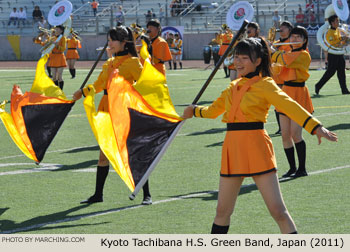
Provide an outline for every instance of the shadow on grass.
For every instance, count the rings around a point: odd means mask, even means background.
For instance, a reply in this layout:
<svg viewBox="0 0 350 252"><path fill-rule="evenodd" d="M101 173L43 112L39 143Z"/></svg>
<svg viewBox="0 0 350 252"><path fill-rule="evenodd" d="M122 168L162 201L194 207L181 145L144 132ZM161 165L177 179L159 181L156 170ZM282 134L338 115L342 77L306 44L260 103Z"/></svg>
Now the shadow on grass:
<svg viewBox="0 0 350 252"><path fill-rule="evenodd" d="M336 94L329 95L313 94L311 97L312 99L325 98L329 97L342 95L343 94L335 95Z"/></svg>
<svg viewBox="0 0 350 252"><path fill-rule="evenodd" d="M57 172L71 170L83 169L91 167L96 167L98 162L97 158L96 160L91 160L78 163L70 165L63 165L63 167L59 169L55 170L53 170L53 172Z"/></svg>
<svg viewBox="0 0 350 252"><path fill-rule="evenodd" d="M348 123L343 123L341 124L334 125L332 126L326 128L331 131L344 130L350 129L350 124Z"/></svg>
<svg viewBox="0 0 350 252"><path fill-rule="evenodd" d="M99 146L97 144L96 146L86 147L78 148L64 152L65 153L76 153L86 151L93 151L100 150Z"/></svg>
<svg viewBox="0 0 350 252"><path fill-rule="evenodd" d="M194 132L186 135L189 136L203 135L210 134L214 134L224 132L226 131L226 128L214 128L200 132Z"/></svg>
<svg viewBox="0 0 350 252"><path fill-rule="evenodd" d="M207 191L195 192L187 194L172 196L172 198L195 199L194 198L202 199L204 201L217 200L218 198L218 192L217 190L215 191ZM240 189L239 196L242 195L258 190L256 184L249 184L247 185L242 185ZM295 179L297 178L288 177L290 178L279 178L279 182L282 183L290 181ZM198 194L207 194L205 195L196 195Z"/></svg>
<svg viewBox="0 0 350 252"><path fill-rule="evenodd" d="M84 204L67 210L51 214L40 216L35 217L31 219L18 223L12 220L0 220L0 234L21 233L28 231L36 231L54 229L58 229L74 227L80 226L95 225L101 225L109 222L96 223L88 224L67 225L63 225L52 227L45 227L48 225L53 225L61 223L76 221L84 218L96 216L113 212L118 212L126 209L130 209L134 208L145 207L142 205L132 205L118 208L114 208L106 210L91 212L83 214L73 215L69 215L72 213L80 210L90 206L92 206L88 204Z"/></svg>
<svg viewBox="0 0 350 252"><path fill-rule="evenodd" d="M6 211L11 208L6 207L8 208L0 208L0 216Z"/></svg>

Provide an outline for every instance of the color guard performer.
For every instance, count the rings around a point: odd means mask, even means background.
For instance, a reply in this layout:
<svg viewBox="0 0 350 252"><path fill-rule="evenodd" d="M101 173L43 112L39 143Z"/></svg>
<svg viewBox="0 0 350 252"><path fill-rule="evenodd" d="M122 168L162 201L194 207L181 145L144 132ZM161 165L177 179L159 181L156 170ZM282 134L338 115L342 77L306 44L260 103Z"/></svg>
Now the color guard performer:
<svg viewBox="0 0 350 252"><path fill-rule="evenodd" d="M76 74L75 64L78 59L80 58L78 53L77 48L81 48L81 43L77 36L78 35L74 32L72 32L70 37L71 38L67 39L67 45L68 49L67 50L66 57L70 73L72 77L72 79L75 78Z"/></svg>
<svg viewBox="0 0 350 252"><path fill-rule="evenodd" d="M290 36L290 42L293 43L301 42L298 44L292 44L292 51L288 52L276 51L272 57L276 62L284 67L283 71L280 75L281 78L285 80L282 89L286 93L306 110L311 114L312 114L314 110L307 86L305 86L305 82L310 76L308 72L311 61L311 57L307 50L308 40L308 35L307 31L304 27L298 26L292 29ZM282 177L292 177L308 176L305 165L306 163L306 144L302 136L302 127L285 115L283 111L279 111L282 135L282 140L284 149L290 168ZM298 171L296 168L294 153L294 145L296 149L299 162Z"/></svg>
<svg viewBox="0 0 350 252"><path fill-rule="evenodd" d="M277 165L271 140L264 128L269 108L271 103L305 128L309 133L317 135L320 144L322 136L331 141L337 141L337 136L323 127L320 122L279 88L271 77L271 62L269 49L265 41L259 38L248 38L239 42L234 50L234 62L240 78L231 82L230 86L222 92L220 97L207 107L192 105L186 108L182 117L186 119L193 116L207 118L215 118L224 113L222 121L227 124L227 133L223 144L220 179L217 209L211 233L218 234L228 233L230 221L241 186L245 177L252 177L258 188L270 213L277 223L282 233L297 233L296 227L284 203L280 189L276 169Z"/></svg>
<svg viewBox="0 0 350 252"><path fill-rule="evenodd" d="M67 65L66 58L64 54L64 52L66 49L66 38L64 35L59 41L55 43L56 45L52 51L50 55L50 60L48 64L49 68L50 66L52 70L53 79L54 83L58 86L63 90L64 82L62 78L63 70ZM54 35L55 41L57 37L58 37L62 34L63 36L64 31L65 28L61 25L54 27Z"/></svg>
<svg viewBox="0 0 350 252"><path fill-rule="evenodd" d="M338 79L341 89L342 94L346 95L350 93L346 85L346 80L345 69L346 65L345 62L344 55L338 55L328 52L327 58L328 60L327 69L323 76L315 86L315 93L318 95L321 89L333 75L337 72ZM334 15L330 17L329 16L328 21L331 26L326 35L326 39L331 46L337 47L342 47L345 43L345 39L342 38L339 29L339 19L337 15Z"/></svg>
<svg viewBox="0 0 350 252"><path fill-rule="evenodd" d="M93 85L96 93L104 91L104 95L101 100L99 105L98 110L108 112L108 101L107 86L108 80L112 72L116 69L118 69L121 76L131 84L138 80L142 70L142 66L138 58L133 39L132 31L124 26L119 26L109 30L107 35L109 48L111 55L116 55L116 56L108 59L102 67L102 71ZM84 204L85 203L90 204L98 202L103 202L103 189L109 170L109 161L101 150L100 152L99 159L97 166L96 183L95 194L88 198L80 203ZM142 204L147 205L152 204L151 196L149 191L148 180L143 187L144 197ZM86 88L77 90L73 95L73 100L78 100L87 93L89 87L84 87Z"/></svg>
<svg viewBox="0 0 350 252"><path fill-rule="evenodd" d="M166 69L164 63L173 59L168 45L166 41L160 36L161 32L161 26L158 20L156 19L151 19L147 24L147 32L151 40L152 45L152 49L150 53L151 55L151 61L153 66L160 72L165 75L166 71Z"/></svg>

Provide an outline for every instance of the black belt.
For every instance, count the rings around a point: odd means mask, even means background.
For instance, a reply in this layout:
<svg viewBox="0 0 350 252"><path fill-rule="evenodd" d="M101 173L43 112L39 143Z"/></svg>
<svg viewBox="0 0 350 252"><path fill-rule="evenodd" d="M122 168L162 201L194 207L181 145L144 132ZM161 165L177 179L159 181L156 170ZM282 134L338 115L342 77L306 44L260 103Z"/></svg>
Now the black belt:
<svg viewBox="0 0 350 252"><path fill-rule="evenodd" d="M63 54L63 52L50 52L53 54Z"/></svg>
<svg viewBox="0 0 350 252"><path fill-rule="evenodd" d="M262 122L242 122L238 123L227 123L227 131L244 130L253 130L264 129L264 123Z"/></svg>
<svg viewBox="0 0 350 252"><path fill-rule="evenodd" d="M68 48L68 50L76 50L76 48Z"/></svg>
<svg viewBox="0 0 350 252"><path fill-rule="evenodd" d="M296 87L303 87L305 86L305 82L297 82L285 81L283 85L287 86Z"/></svg>
<svg viewBox="0 0 350 252"><path fill-rule="evenodd" d="M108 95L107 90L108 89L104 89L104 95Z"/></svg>
<svg viewBox="0 0 350 252"><path fill-rule="evenodd" d="M222 43L222 45L229 45L229 43Z"/></svg>

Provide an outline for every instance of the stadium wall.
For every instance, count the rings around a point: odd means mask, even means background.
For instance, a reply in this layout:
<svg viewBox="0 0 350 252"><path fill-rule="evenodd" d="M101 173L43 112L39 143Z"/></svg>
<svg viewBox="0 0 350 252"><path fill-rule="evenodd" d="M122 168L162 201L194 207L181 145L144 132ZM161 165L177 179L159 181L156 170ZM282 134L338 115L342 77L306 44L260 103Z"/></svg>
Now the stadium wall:
<svg viewBox="0 0 350 252"><path fill-rule="evenodd" d="M183 41L183 60L203 60L203 48L211 41L214 36L212 33L205 33L201 34L195 33L197 34L185 34ZM82 37L82 47L79 51L81 61L82 60L94 60L97 58L98 52L96 48L104 46L106 39L106 35L87 35ZM33 37L29 36L19 36L19 48L20 56L19 60L26 61L37 61L40 57L40 51L41 46L33 43ZM16 61L19 54L16 55L15 50L8 40L7 36L0 36L0 43L2 46L2 50L0 50L0 61ZM320 48L314 35L309 38L309 48L312 59L319 59L320 55Z"/></svg>

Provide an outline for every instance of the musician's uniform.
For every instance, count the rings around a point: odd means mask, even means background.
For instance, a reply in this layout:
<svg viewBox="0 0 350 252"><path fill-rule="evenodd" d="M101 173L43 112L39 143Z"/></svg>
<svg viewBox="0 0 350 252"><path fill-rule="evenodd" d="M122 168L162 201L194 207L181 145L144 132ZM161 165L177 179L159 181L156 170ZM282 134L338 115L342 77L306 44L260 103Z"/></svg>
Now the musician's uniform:
<svg viewBox="0 0 350 252"><path fill-rule="evenodd" d="M93 84L96 94L104 90L104 95L101 100L99 105L98 110L108 112L108 103L107 86L110 75L115 69L119 69L119 75L125 77L123 78L132 84L139 78L142 71L142 65L137 57L131 57L128 53L127 55L117 56L109 59L103 64L101 73L98 78ZM84 87L83 92L84 96L88 94L88 87Z"/></svg>
<svg viewBox="0 0 350 252"><path fill-rule="evenodd" d="M234 34L225 32L221 34L220 39L221 43L219 51L219 56L222 56L225 52L229 45L233 37L233 35ZM225 65L224 68L224 69L226 77L229 77L229 71Z"/></svg>
<svg viewBox="0 0 350 252"><path fill-rule="evenodd" d="M173 56L174 71L175 70L177 69L176 60L180 61L179 62L180 68L182 69L181 55L182 53L182 41L179 37L179 39L174 39L172 43L171 49L170 50Z"/></svg>
<svg viewBox="0 0 350 252"><path fill-rule="evenodd" d="M78 53L77 48L81 48L81 44L80 41L73 37L74 38L68 39L67 40L67 47L68 47L66 55L66 59L68 60L73 59L77 60L80 58ZM72 78L74 78L76 74L76 70L75 68L69 69L69 70L72 76Z"/></svg>
<svg viewBox="0 0 350 252"><path fill-rule="evenodd" d="M273 64L272 69L273 76L272 76L278 86L282 88L284 81L280 76L281 71L282 73L283 67L283 66L277 64ZM277 51L285 52L289 52L293 50L292 49L291 45L278 45L280 46L276 46ZM275 43L286 43L290 42L289 38L285 38L287 39L280 39L274 42ZM277 63L273 60L272 58L272 63Z"/></svg>
<svg viewBox="0 0 350 252"><path fill-rule="evenodd" d="M151 40L152 44L152 50L151 57L152 55L151 61L153 66L160 72L165 76L166 69L164 63L164 62L172 60L172 56L167 42L162 38L162 37L158 36Z"/></svg>
<svg viewBox="0 0 350 252"><path fill-rule="evenodd" d="M195 107L194 114L196 117L215 118L223 114L222 122L227 123L227 131L223 145L222 153L221 170L220 175L226 177L232 177L237 176L242 177L259 175L276 171L277 165L271 139L265 130L263 125L266 121L269 108L272 104L299 124L303 126L312 135L321 123L278 87L271 77L259 77L257 73L250 73L245 77L232 81L229 87L220 94L222 95L209 106L205 107L201 106Z"/></svg>
<svg viewBox="0 0 350 252"><path fill-rule="evenodd" d="M296 101L305 109L310 113L313 113L314 109L312 103L308 89L304 82L310 77L309 73L308 73L311 60L310 54L305 50L300 48L286 53L280 51L276 51L272 56L272 60L277 63L283 66L283 68L279 75L280 78L284 80L282 90L286 93L293 99Z"/></svg>
<svg viewBox="0 0 350 252"><path fill-rule="evenodd" d="M321 89L330 78L337 72L337 75L339 82L341 88L342 94L350 94L350 93L346 85L346 81L345 68L346 64L345 63L344 55L339 55L333 54L330 52L328 52L328 63L327 70L319 81L315 86L315 93L318 94ZM335 47L341 47L344 43L341 38L340 30L338 29L331 28L327 31L326 38L327 42L331 45Z"/></svg>
<svg viewBox="0 0 350 252"><path fill-rule="evenodd" d="M66 67L67 65L66 58L64 54L64 52L66 49L66 37L62 36L57 46L54 47L51 53L50 57L50 61L48 65L50 67L57 68ZM57 38L53 39L56 40L56 39Z"/></svg>

